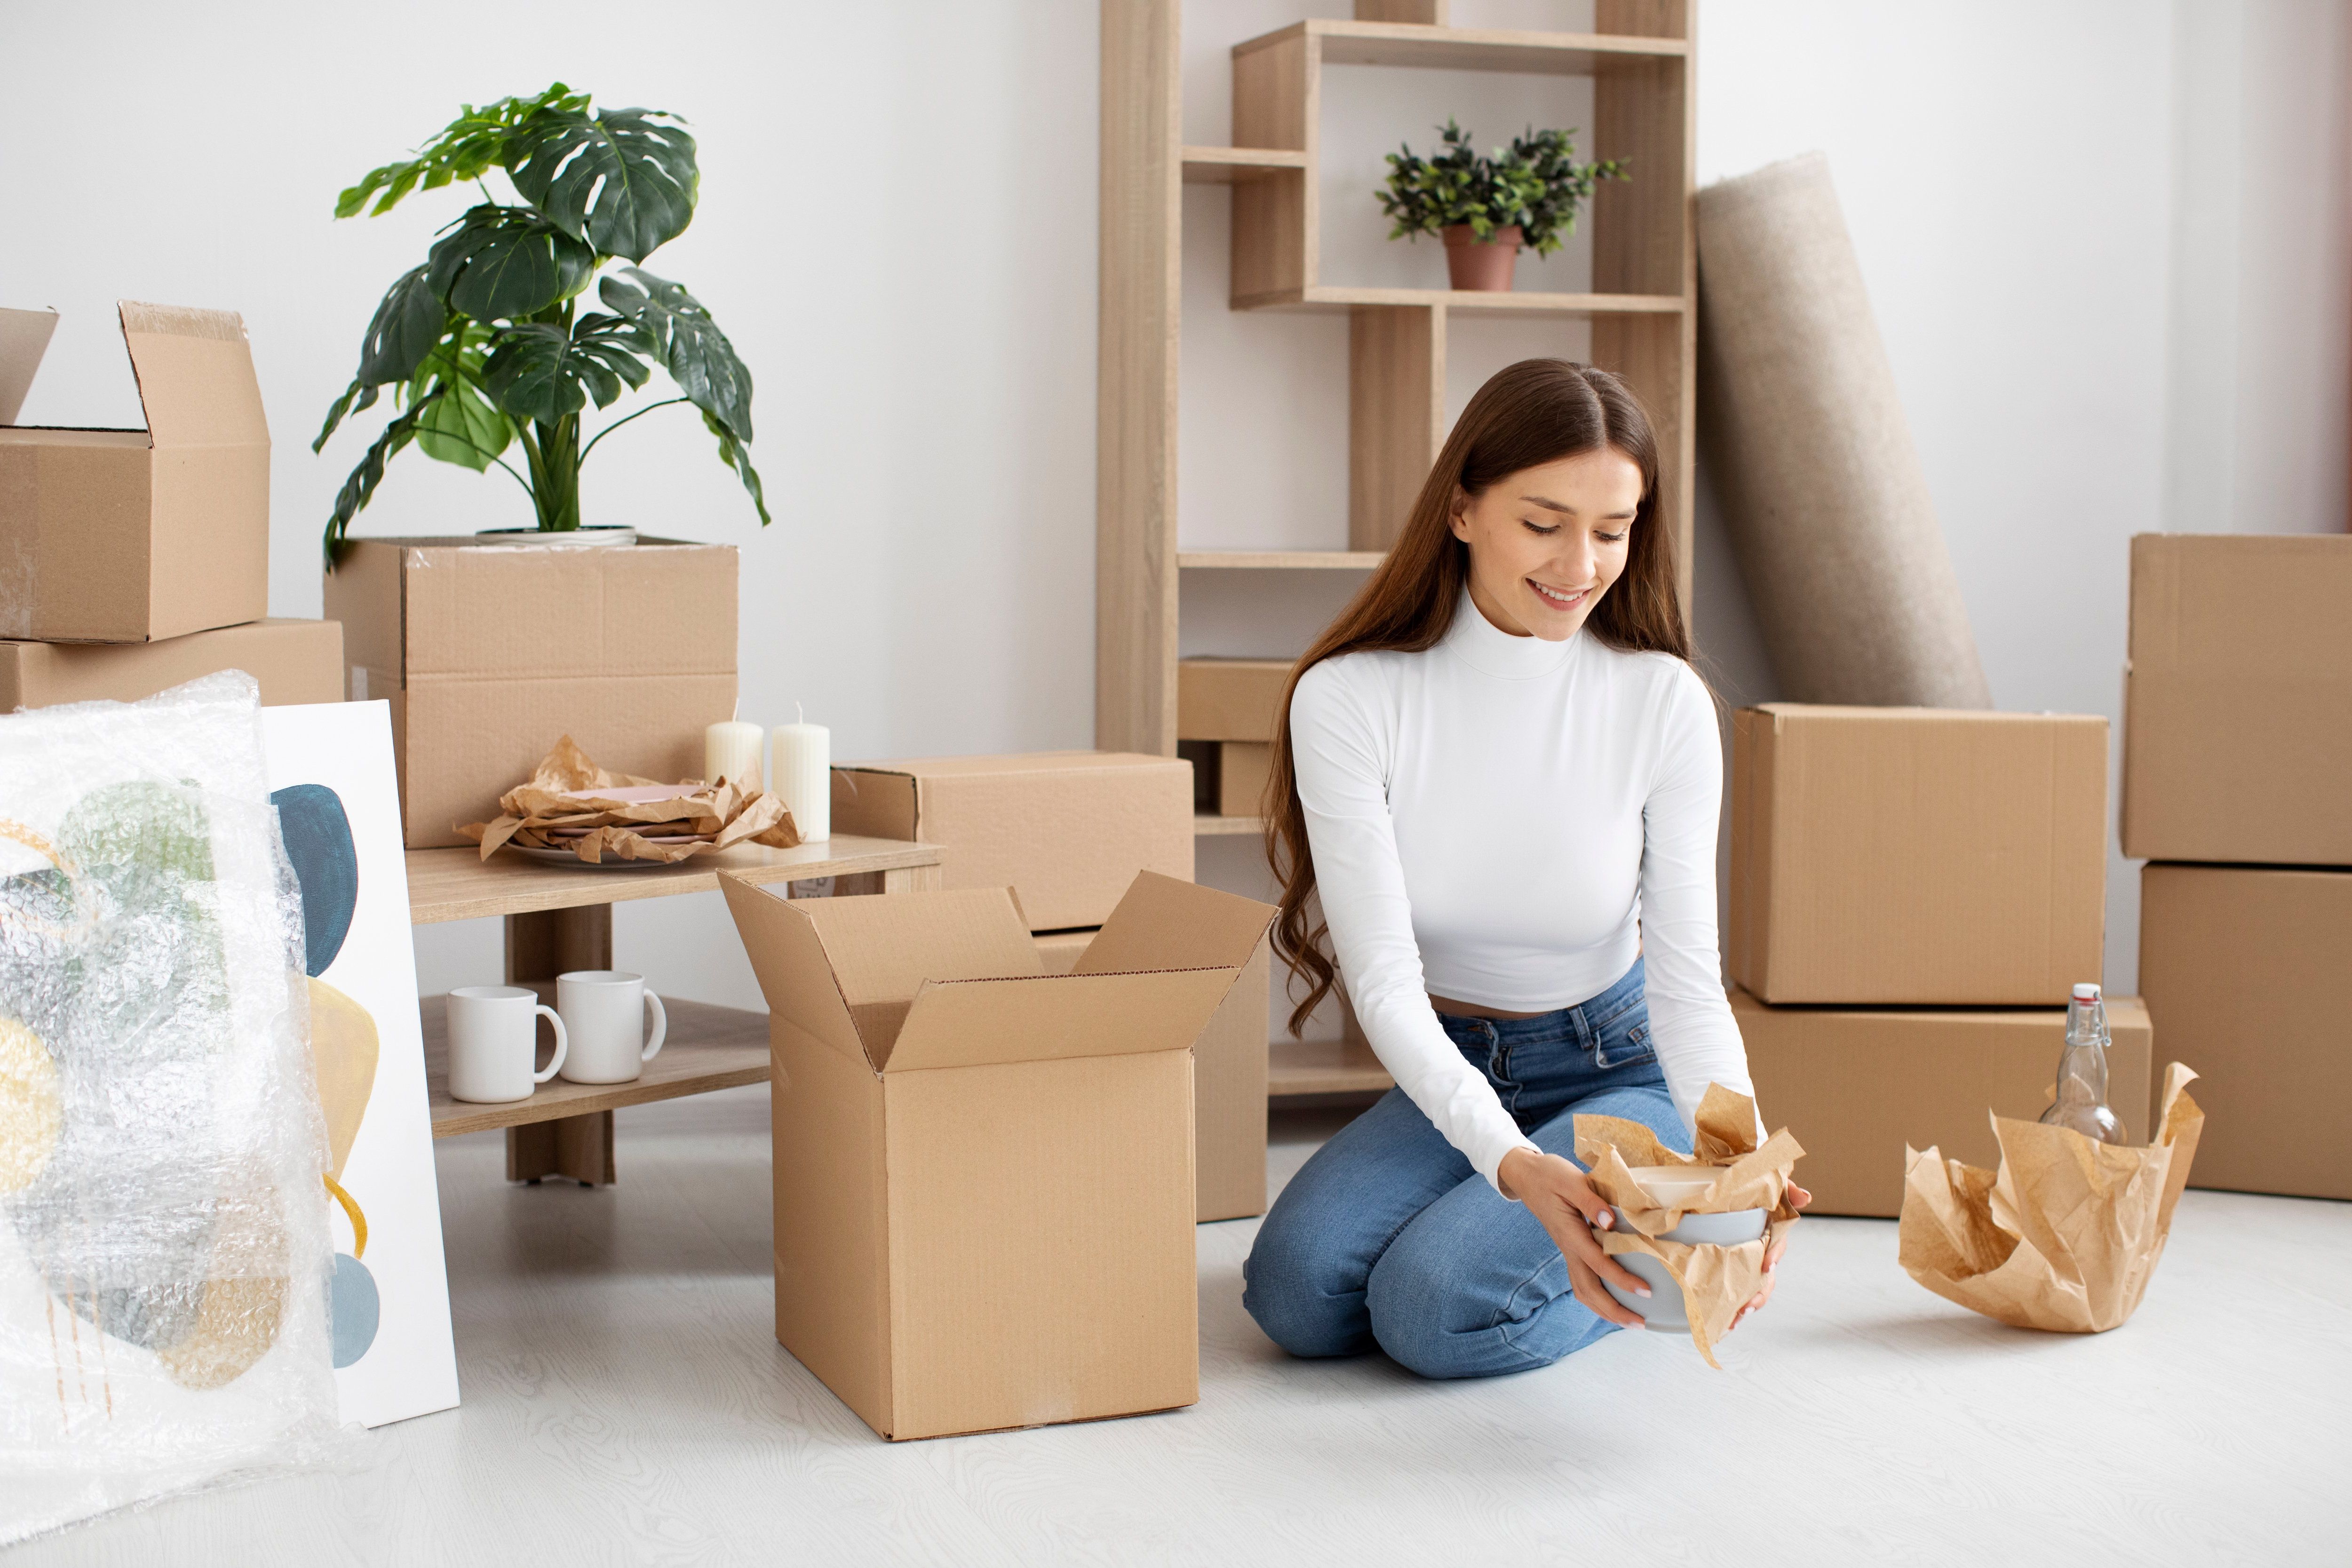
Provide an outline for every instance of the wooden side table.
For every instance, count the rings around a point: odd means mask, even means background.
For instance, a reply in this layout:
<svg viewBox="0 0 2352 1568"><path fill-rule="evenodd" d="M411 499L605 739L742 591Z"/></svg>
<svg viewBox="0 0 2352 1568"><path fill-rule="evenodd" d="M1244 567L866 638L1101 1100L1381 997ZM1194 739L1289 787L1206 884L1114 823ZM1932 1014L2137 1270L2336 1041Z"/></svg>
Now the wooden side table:
<svg viewBox="0 0 2352 1568"><path fill-rule="evenodd" d="M485 862L472 847L408 851L405 857L413 925L503 916L506 983L537 989L551 1005L555 976L567 971L612 967L612 904L717 889L719 869L739 872L761 884L833 879L835 896L927 890L941 886L939 846L838 835L828 841L785 849L745 845L670 867L608 871L550 865L501 854ZM434 1137L506 1128L509 1179L526 1182L557 1174L593 1185L614 1182L613 1109L761 1081L768 1076L768 1027L764 1013L670 1001L667 1042L639 1079L614 1085L583 1085L555 1079L524 1100L491 1105L456 1100L448 1093L445 1019L438 1009L425 1009L423 1021Z"/></svg>

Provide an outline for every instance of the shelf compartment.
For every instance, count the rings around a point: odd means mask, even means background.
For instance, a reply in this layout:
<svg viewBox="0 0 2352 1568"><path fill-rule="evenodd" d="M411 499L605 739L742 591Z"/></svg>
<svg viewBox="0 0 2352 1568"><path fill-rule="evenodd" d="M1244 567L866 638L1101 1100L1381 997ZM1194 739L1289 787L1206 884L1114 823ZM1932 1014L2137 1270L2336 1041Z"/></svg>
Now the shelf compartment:
<svg viewBox="0 0 2352 1568"><path fill-rule="evenodd" d="M1384 1092L1395 1084L1369 1046L1360 1040L1305 1041L1291 1039L1286 1033L1269 1042L1268 1098L1273 1099L1315 1094Z"/></svg>
<svg viewBox="0 0 2352 1568"><path fill-rule="evenodd" d="M1687 41L1674 37L1455 28L1423 25L1314 18L1234 46L1235 58L1299 39L1327 64L1479 70L1527 74L1602 77L1624 72L1678 68L1691 53Z"/></svg>
<svg viewBox="0 0 2352 1568"><path fill-rule="evenodd" d="M1285 171L1304 171L1307 154L1302 150L1202 146L1185 146L1181 151L1182 181L1186 184L1238 184L1269 178Z"/></svg>
<svg viewBox="0 0 2352 1568"><path fill-rule="evenodd" d="M448 1093L448 1052L446 1026L446 997L429 997L421 1003L429 1110L435 1139L587 1115L625 1107L768 1081L770 1074L769 1019L766 1014L665 997L668 1026L666 1044L635 1080L619 1084L578 1084L558 1078L538 1087L526 1100L482 1104L456 1100Z"/></svg>
<svg viewBox="0 0 2352 1568"><path fill-rule="evenodd" d="M1684 300L1676 295L1619 293L1565 293L1494 290L1463 290L1320 285L1309 288L1278 289L1231 299L1234 310L1332 312L1367 307L1465 310L1494 316L1673 316L1684 313Z"/></svg>
<svg viewBox="0 0 2352 1568"><path fill-rule="evenodd" d="M1264 817L1254 816L1223 816L1212 814L1198 814L1194 819L1195 837L1255 836L1262 834L1265 825Z"/></svg>
<svg viewBox="0 0 2352 1568"><path fill-rule="evenodd" d="M1180 569L1372 570L1386 557L1384 551L1303 552L1258 551L1180 551L1176 558Z"/></svg>

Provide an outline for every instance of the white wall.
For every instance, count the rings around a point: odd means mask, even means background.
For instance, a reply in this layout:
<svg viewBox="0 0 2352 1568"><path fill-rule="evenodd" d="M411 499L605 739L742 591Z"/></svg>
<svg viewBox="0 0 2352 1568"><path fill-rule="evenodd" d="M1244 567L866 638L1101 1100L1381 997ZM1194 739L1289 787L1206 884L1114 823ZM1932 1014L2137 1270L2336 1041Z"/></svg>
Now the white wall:
<svg viewBox="0 0 2352 1568"><path fill-rule="evenodd" d="M957 0L956 4L467 5L423 0L393 8L260 3L149 4L0 7L0 303L57 306L66 316L23 416L40 423L138 425L140 413L111 317L117 297L231 307L246 314L274 433L272 609L318 614L320 525L378 421L310 454L323 408L350 379L362 331L383 289L467 203L453 191L415 198L383 219L331 221L336 192L436 132L467 101L535 91L558 77L612 103L664 107L688 117L702 149L701 203L694 227L651 260L710 306L757 377L755 454L777 521L764 533L690 410L663 410L614 437L585 470L587 518L742 546L742 712L772 721L802 700L846 757L1091 744L1097 30L1094 0ZM712 899L625 908L617 927L622 960L716 1000L756 997L722 908ZM447 533L530 521L514 482L433 463L413 450L395 461L362 531ZM427 987L496 975L494 930L429 930L421 947Z"/></svg>
<svg viewBox="0 0 2352 1568"><path fill-rule="evenodd" d="M445 193L378 220L331 222L334 192L443 124L460 101L533 90L551 79L688 115L703 145L703 208L693 229L654 260L710 304L759 377L757 452L778 521L763 534L692 418L657 413L608 444L589 469L589 516L743 546L743 711L771 720L802 700L847 755L1080 746L1091 738L1097 27L1092 0L692 5L415 4L389 12L243 1L209 6L12 7L0 14L0 300L68 313L25 417L48 423L135 424L137 405L110 318L117 297L236 307L247 315L275 429L272 608L315 614L317 530L363 437L306 449L378 296L463 203ZM1816 147L1829 155L2000 704L2117 713L2126 537L2139 530L2340 528L2346 509L2346 22L2329 0L1712 0L1702 8L1698 163L1708 180ZM1181 525L1187 543L1330 544L1344 537L1344 321L1230 312L1223 309L1223 194L1189 191ZM1330 89L1329 254L1367 281L1442 265L1431 247L1390 246L1368 193L1383 151L1453 111L1496 141L1528 119L1589 123L1573 84L1416 72L1395 110L1345 70ZM724 912L706 900L622 908L620 955L685 994L751 998ZM397 462L363 531L448 532L524 521L520 490L408 454ZM1194 0L1187 6L1187 137L1224 141L1229 44L1346 1ZM1738 701L1771 696L1773 681L1703 489L1697 622L1710 671ZM1186 585L1190 644L1235 653L1293 648L1311 620L1234 581ZM1576 329L1488 324L1456 342L1454 399L1523 353L1580 353ZM428 986L485 977L497 964L494 931L445 927L421 944ZM1586 26L1579 0L1455 0L1464 25ZM2118 859L2112 882L2109 983L2132 984L2137 881ZM1203 846L1203 873L1238 885L1253 876L1245 840ZM1584 262L1573 250L1539 275L1569 279Z"/></svg>

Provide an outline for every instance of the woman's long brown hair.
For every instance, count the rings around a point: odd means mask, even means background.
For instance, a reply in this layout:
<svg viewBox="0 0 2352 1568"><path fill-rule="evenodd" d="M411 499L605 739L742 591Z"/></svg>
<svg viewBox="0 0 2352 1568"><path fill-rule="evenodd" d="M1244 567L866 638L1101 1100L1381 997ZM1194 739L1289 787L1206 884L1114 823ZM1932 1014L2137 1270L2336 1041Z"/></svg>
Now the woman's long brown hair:
<svg viewBox="0 0 2352 1568"><path fill-rule="evenodd" d="M1673 539L1656 521L1659 462L1650 419L1632 391L1610 372L1556 359L1520 361L1496 374L1473 396L1441 450L1396 542L1363 587L1293 668L1285 689L1268 787L1265 848L1281 889L1273 944L1293 976L1308 984L1288 1021L1295 1037L1338 979L1325 923L1308 913L1317 879L1295 772L1288 716L1291 697L1305 672L1326 659L1359 650L1423 651L1436 645L1449 630L1467 578L1467 549L1449 526L1457 494L1475 497L1509 474L1608 447L1636 463L1643 483L1622 574L1592 605L1584 629L1612 648L1666 652L1688 661L1692 654L1676 593Z"/></svg>

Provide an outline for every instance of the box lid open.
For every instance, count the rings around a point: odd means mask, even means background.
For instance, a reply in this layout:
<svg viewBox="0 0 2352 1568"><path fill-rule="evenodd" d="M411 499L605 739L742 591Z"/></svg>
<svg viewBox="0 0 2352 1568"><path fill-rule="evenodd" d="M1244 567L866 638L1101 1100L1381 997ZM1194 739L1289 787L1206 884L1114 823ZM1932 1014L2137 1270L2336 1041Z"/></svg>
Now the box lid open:
<svg viewBox="0 0 2352 1568"><path fill-rule="evenodd" d="M236 312L126 301L118 302L121 325L152 444L157 448L268 446L268 430L244 324Z"/></svg>
<svg viewBox="0 0 2352 1568"><path fill-rule="evenodd" d="M55 310L0 309L0 426L14 426L58 319Z"/></svg>
<svg viewBox="0 0 2352 1568"><path fill-rule="evenodd" d="M1073 975L1047 975L1008 889L975 889L793 902L731 874L721 873L722 887L772 1016L878 1073L1188 1048L1252 954L1273 910L1259 903L1151 873L1141 873Z"/></svg>

